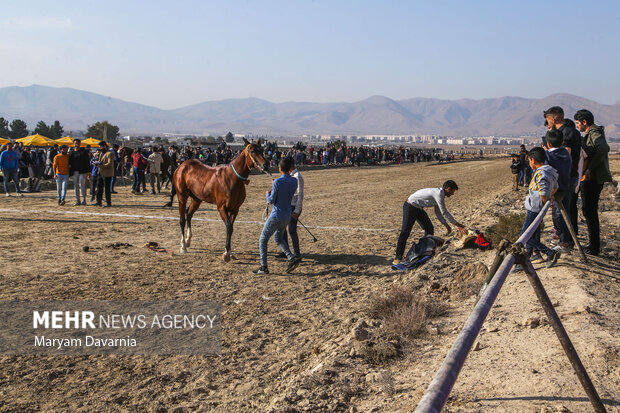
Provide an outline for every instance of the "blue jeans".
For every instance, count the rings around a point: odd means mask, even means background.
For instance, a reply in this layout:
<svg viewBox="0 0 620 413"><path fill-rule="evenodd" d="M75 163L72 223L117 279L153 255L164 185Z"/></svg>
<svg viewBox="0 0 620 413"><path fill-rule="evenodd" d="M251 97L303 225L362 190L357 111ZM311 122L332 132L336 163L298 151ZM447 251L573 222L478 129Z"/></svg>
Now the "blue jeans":
<svg viewBox="0 0 620 413"><path fill-rule="evenodd" d="M540 226L539 226L526 245L528 255L532 255L533 249L544 253L548 255L551 251L549 248L540 241L539 241L537 236L540 232ZM536 218L538 214L538 212L527 211L527 215L523 226L521 232L522 235L526 230Z"/></svg>
<svg viewBox="0 0 620 413"><path fill-rule="evenodd" d="M140 192L140 186L142 181L142 177L144 174L144 170L140 168L134 167L133 168L133 181L132 190L137 191L135 192Z"/></svg>
<svg viewBox="0 0 620 413"><path fill-rule="evenodd" d="M9 192L9 183L12 179L15 185L17 193L21 193L21 189L19 187L19 170L16 168L6 168L8 169L3 169L3 173L4 175L3 179L5 192L8 194Z"/></svg>
<svg viewBox="0 0 620 413"><path fill-rule="evenodd" d="M68 181L69 183L69 176L68 174L62 175L64 174L58 174L56 179L57 187L57 192L58 198L60 201L64 201L66 196Z"/></svg>
<svg viewBox="0 0 620 413"><path fill-rule="evenodd" d="M267 250L269 238L273 235L275 241L286 255L288 260L294 259L294 256L291 252L287 244L283 240L282 236L289 222L290 221L281 221L274 216L270 216L265 223L259 241L260 261L261 267L267 267Z"/></svg>

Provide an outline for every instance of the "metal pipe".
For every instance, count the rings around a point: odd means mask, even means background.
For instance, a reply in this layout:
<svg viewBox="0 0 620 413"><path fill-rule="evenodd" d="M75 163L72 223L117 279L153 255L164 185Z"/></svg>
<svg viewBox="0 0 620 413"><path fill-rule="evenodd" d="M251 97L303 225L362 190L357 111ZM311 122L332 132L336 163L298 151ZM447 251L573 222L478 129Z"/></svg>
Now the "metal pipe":
<svg viewBox="0 0 620 413"><path fill-rule="evenodd" d="M596 413L604 413L606 410L573 345L569 337L542 284L542 283L530 261L526 257L522 257L519 261L523 267L528 279L532 285L539 301L543 308L560 342L593 406Z"/></svg>
<svg viewBox="0 0 620 413"><path fill-rule="evenodd" d="M508 254L468 318L462 330L418 405L415 411L416 413L427 412L440 412L444 405L450 393L467 356L473 345L492 306L497 297L506 278L515 262L515 258L512 254Z"/></svg>
<svg viewBox="0 0 620 413"><path fill-rule="evenodd" d="M475 306L460 333L419 403L415 411L417 413L440 412L444 405L451 391L468 354L479 333L486 318L499 293L507 276L515 262L515 257L511 252L504 259L497 272ZM524 245L531 238L542 221L551 204L548 200L535 219L519 238L516 242Z"/></svg>
<svg viewBox="0 0 620 413"><path fill-rule="evenodd" d="M547 201L533 222L519 238L516 242L517 244L521 244L525 245L533 235L536 230L542 221L551 204L551 201Z"/></svg>

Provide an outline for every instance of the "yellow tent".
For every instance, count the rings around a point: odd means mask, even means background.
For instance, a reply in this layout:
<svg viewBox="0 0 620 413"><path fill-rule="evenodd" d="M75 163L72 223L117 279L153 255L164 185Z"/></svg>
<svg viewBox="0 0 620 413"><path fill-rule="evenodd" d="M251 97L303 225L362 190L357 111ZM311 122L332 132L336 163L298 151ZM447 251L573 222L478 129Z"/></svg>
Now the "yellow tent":
<svg viewBox="0 0 620 413"><path fill-rule="evenodd" d="M80 143L93 147L97 147L101 141L93 138L89 138L84 140Z"/></svg>
<svg viewBox="0 0 620 413"><path fill-rule="evenodd" d="M68 136L61 138L55 140L56 143L60 145L72 145L73 143L73 138Z"/></svg>
<svg viewBox="0 0 620 413"><path fill-rule="evenodd" d="M57 139L54 141L59 145L64 145L73 146L74 138L70 136L65 136L65 137ZM90 146L82 141L80 143L80 147L86 147Z"/></svg>
<svg viewBox="0 0 620 413"><path fill-rule="evenodd" d="M16 141L21 143L25 146L52 146L57 143L53 140L39 134L34 134L36 135L32 135L16 140Z"/></svg>
<svg viewBox="0 0 620 413"><path fill-rule="evenodd" d="M10 140L6 139L0 137L0 145L3 145L10 142Z"/></svg>

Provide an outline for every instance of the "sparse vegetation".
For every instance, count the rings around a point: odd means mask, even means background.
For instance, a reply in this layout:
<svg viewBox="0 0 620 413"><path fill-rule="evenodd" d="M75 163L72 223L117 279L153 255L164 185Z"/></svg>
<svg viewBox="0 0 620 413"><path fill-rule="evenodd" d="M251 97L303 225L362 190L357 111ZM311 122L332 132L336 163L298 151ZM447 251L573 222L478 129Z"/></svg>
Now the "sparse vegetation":
<svg viewBox="0 0 620 413"><path fill-rule="evenodd" d="M397 341L389 341L385 339L381 339L377 342L369 341L364 342L360 350L360 355L369 363L375 365L381 365L386 363L393 359L400 357L402 353L401 348Z"/></svg>
<svg viewBox="0 0 620 413"><path fill-rule="evenodd" d="M477 294L482 286L488 274L488 269L486 265L480 262L474 262L472 263L468 263L462 266L456 273L451 286L450 287L451 295L456 298L466 298Z"/></svg>
<svg viewBox="0 0 620 413"><path fill-rule="evenodd" d="M367 312L369 316L375 319L383 320L386 331L393 338L409 340L414 338L425 332L428 320L445 314L447 310L447 305L441 301L437 300L432 300L421 297L409 286L395 285L384 295L375 297L370 306Z"/></svg>
<svg viewBox="0 0 620 413"><path fill-rule="evenodd" d="M496 224L492 225L485 233L485 237L487 235L493 246L498 246L502 239L506 239L513 244L518 238L524 222L525 222L526 212L521 213L517 213L501 216Z"/></svg>

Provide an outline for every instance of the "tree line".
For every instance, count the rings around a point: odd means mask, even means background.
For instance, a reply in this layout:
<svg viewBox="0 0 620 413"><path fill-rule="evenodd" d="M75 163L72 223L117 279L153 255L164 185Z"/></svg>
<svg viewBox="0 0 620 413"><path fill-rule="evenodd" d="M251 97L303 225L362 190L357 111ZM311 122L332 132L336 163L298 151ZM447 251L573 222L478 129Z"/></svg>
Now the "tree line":
<svg viewBox="0 0 620 413"><path fill-rule="evenodd" d="M34 134L39 134L51 139L57 139L62 138L65 132L63 127L58 120L49 125L43 121L39 121L31 134L26 123L20 119L16 119L9 123L9 121L3 117L0 117L0 137L7 139L19 139ZM119 131L119 127L111 124L107 121L102 121L91 125L87 125L87 129L85 136L101 140L114 141L120 136Z"/></svg>

